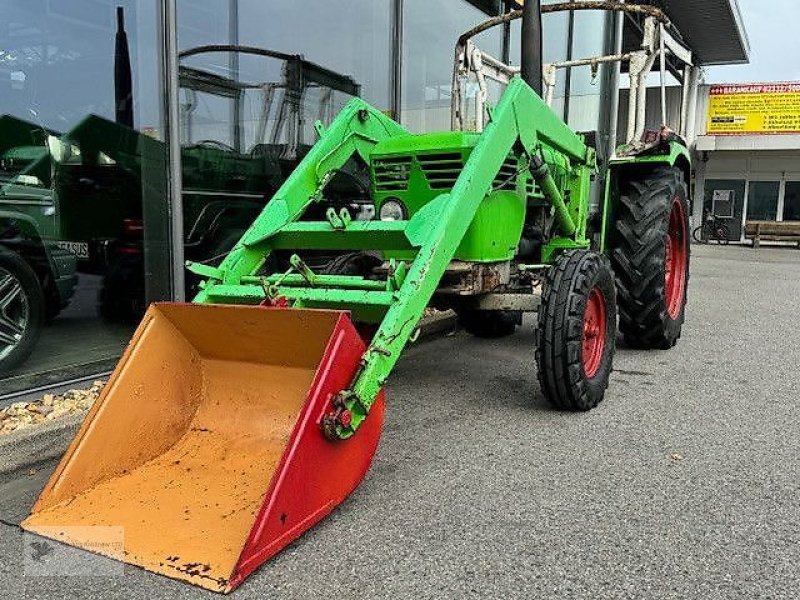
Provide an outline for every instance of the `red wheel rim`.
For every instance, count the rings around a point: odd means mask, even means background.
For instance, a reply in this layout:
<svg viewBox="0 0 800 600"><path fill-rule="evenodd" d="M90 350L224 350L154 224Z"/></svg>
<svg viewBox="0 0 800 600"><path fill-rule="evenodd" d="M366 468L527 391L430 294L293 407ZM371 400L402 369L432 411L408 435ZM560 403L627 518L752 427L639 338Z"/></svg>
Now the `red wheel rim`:
<svg viewBox="0 0 800 600"><path fill-rule="evenodd" d="M666 247L665 270L665 288L667 311L671 319L676 319L681 311L685 294L687 267L687 232L685 214L681 199L676 197L673 201L670 214Z"/></svg>
<svg viewBox="0 0 800 600"><path fill-rule="evenodd" d="M584 316L582 350L582 359L584 371L588 378L594 377L599 370L601 364L606 342L606 306L605 299L599 288L595 286L588 297Z"/></svg>

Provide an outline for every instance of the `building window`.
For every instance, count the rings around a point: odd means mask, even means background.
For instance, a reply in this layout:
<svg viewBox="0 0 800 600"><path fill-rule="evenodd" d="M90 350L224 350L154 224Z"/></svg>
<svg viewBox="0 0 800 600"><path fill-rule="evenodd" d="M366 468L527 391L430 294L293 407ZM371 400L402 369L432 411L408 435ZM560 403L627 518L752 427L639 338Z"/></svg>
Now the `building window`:
<svg viewBox="0 0 800 600"><path fill-rule="evenodd" d="M785 185L785 192L783 210L782 216L784 221L800 221L800 181L787 181Z"/></svg>
<svg viewBox="0 0 800 600"><path fill-rule="evenodd" d="M0 214L0 296L7 291L8 308L0 324L0 393L107 370L116 362L148 300L163 299L170 295L167 163L163 120L159 2L152 0L76 0L68 2L34 2L30 0L3 1L3 17L0 26Z"/></svg>
<svg viewBox="0 0 800 600"><path fill-rule="evenodd" d="M747 214L747 220L776 220L780 183L776 181L750 181L749 186Z"/></svg>

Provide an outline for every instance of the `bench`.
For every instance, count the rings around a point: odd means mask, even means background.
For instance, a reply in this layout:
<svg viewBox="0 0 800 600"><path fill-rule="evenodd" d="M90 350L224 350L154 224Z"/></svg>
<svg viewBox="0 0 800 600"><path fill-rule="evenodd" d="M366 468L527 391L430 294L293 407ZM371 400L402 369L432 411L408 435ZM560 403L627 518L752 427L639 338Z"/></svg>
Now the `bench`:
<svg viewBox="0 0 800 600"><path fill-rule="evenodd" d="M746 221L745 228L745 238L752 240L753 247L758 247L761 241L771 241L794 242L800 243L800 221L754 221Z"/></svg>

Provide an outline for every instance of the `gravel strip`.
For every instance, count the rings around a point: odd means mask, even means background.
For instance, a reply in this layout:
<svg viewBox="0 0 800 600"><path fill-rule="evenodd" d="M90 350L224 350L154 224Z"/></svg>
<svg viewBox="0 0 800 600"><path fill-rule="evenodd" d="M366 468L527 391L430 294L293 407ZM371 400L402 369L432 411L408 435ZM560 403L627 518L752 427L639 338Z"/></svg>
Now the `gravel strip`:
<svg viewBox="0 0 800 600"><path fill-rule="evenodd" d="M33 402L18 402L0 410L0 436L21 430L31 428L37 425L57 420L80 413L84 413L93 405L103 388L105 381L99 380L93 383L90 388L70 390L62 394L44 394L42 398Z"/></svg>

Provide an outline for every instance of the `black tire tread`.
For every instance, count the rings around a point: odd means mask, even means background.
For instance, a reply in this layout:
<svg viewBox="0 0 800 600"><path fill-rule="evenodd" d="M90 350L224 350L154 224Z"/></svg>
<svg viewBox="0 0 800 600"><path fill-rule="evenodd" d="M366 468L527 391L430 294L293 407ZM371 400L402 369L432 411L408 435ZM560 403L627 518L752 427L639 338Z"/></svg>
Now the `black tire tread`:
<svg viewBox="0 0 800 600"><path fill-rule="evenodd" d="M616 316L615 293L612 273L607 259L599 254L584 250L571 250L559 255L551 267L543 288L541 305L538 314L538 326L536 332L536 356L539 384L546 399L560 409L585 411L595 407L603 398L604 391L607 387L613 358ZM582 357L583 322L587 296L601 278L606 278L607 304L610 321L607 330L605 359L598 373L590 382L585 376Z"/></svg>
<svg viewBox="0 0 800 600"><path fill-rule="evenodd" d="M667 349L675 345L679 338L684 317L684 308L674 322L668 315L666 306L665 273L665 245L672 201L676 194L682 193L685 202L688 190L681 169L669 167L658 167L637 179L628 180L622 188L617 209L613 247L611 259L616 278L620 329L627 344L634 348L651 349ZM688 264L686 285L688 289Z"/></svg>

